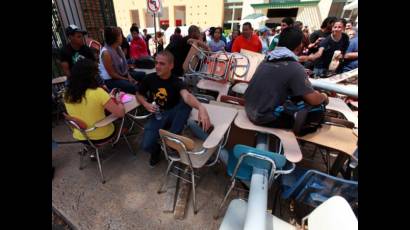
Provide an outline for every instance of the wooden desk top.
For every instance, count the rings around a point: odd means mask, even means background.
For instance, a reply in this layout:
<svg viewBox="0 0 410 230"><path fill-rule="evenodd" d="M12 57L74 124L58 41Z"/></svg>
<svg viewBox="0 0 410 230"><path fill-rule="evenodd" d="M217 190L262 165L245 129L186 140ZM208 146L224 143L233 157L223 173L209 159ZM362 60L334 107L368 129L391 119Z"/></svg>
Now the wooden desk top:
<svg viewBox="0 0 410 230"><path fill-rule="evenodd" d="M355 127L358 127L358 118L356 114L354 113L353 112L342 99L331 97L329 97L329 103L326 107L326 109L337 111L341 113L345 116L347 120L353 122L355 125Z"/></svg>
<svg viewBox="0 0 410 230"><path fill-rule="evenodd" d="M342 73L326 78L321 79L321 80L330 82L334 83L338 83L348 79L352 77L354 77L358 76L358 68L357 68L350 71Z"/></svg>
<svg viewBox="0 0 410 230"><path fill-rule="evenodd" d="M127 113L138 107L140 105L136 99L135 95L127 94L130 95L132 98L132 100L124 104L125 109L125 113ZM98 128L98 127L102 127L107 125L118 119L118 117L116 117L112 114L111 114L102 120L96 123L94 126Z"/></svg>
<svg viewBox="0 0 410 230"><path fill-rule="evenodd" d="M230 84L229 82L221 83L216 81L204 79L202 79L197 83L197 87L200 89L214 91L219 92L217 100L218 102L220 98L222 95L228 95Z"/></svg>
<svg viewBox="0 0 410 230"><path fill-rule="evenodd" d="M352 156L357 147L357 142L358 138L354 132L354 130L348 128L331 125L322 125L322 127L315 132L306 135L302 137L296 137L299 139L303 140L329 148L337 150Z"/></svg>
<svg viewBox="0 0 410 230"><path fill-rule="evenodd" d="M298 143L296 137L292 131L288 130L273 128L254 125L248 118L244 110L239 110L238 114L235 120L235 125L242 129L253 130L259 132L270 134L277 136L281 141L283 146L284 152L285 157L290 161L295 163L302 160L302 153Z"/></svg>
<svg viewBox="0 0 410 230"><path fill-rule="evenodd" d="M212 125L214 126L214 130L210 134L203 144L203 148L210 149L216 147L220 142L224 136L234 119L237 113L237 109L211 104L205 104L201 104L206 108ZM198 112L196 109L192 109L191 116L190 114L190 119L194 120L198 120Z"/></svg>

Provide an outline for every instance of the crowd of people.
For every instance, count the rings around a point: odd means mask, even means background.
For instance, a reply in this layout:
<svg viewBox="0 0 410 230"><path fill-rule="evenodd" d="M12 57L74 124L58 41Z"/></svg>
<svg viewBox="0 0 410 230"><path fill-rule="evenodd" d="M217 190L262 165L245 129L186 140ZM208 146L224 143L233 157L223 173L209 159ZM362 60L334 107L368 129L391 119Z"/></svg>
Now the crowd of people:
<svg viewBox="0 0 410 230"><path fill-rule="evenodd" d="M275 113L285 102L289 96L300 97L307 103L316 107L327 102L327 96L314 90L306 78L306 69L310 69L316 77L327 77L330 63L334 60L339 62L335 72L348 71L358 67L358 33L351 22L333 17L328 17L323 22L320 29L310 33L308 28L301 22L296 22L291 18L284 18L279 26L273 29L264 26L255 30L249 22L244 23L241 30L233 30L230 36L225 36L222 27L212 27L203 33L198 26L191 25L188 30L188 35L183 37L180 28L175 28L175 33L171 36L169 44L165 44L164 34L158 31L152 39L145 28L142 35L137 25L133 24L129 30L130 34L126 37L120 27L104 27L104 44L100 50L92 51L84 42L84 36L87 32L71 24L66 30L69 42L61 51L61 66L67 78L67 88L64 98L68 114L84 121L87 125L91 125L105 117L105 110L119 117L124 116L125 110L121 102L109 93L115 88L127 93L136 95L137 100L147 111L155 113L158 109L162 112L162 118L151 117L145 127L141 148L150 153L150 165L155 165L160 159L159 135L158 129L165 128L179 135L187 122L191 108L198 108L201 127L205 132L211 125L207 111L189 91L179 77L184 75L183 64L193 43L204 50L215 52L239 52L244 49L265 54L267 58L260 65L254 75L245 94L246 104L246 111L251 121L257 124L270 124L279 127L278 122L282 122ZM103 141L112 136L114 132L114 125L92 131L89 135L93 142ZM145 64L155 67L155 72L147 75L142 71L136 71L132 68ZM150 49L150 40L158 47L153 54ZM86 139L79 133L74 133L74 138L83 141ZM275 78L266 77L274 74Z"/></svg>

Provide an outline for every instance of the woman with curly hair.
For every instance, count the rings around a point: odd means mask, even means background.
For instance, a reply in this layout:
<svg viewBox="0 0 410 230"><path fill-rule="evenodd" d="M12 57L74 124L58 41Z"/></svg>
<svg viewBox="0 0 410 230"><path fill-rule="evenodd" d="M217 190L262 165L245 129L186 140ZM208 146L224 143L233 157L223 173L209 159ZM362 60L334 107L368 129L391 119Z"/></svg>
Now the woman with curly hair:
<svg viewBox="0 0 410 230"><path fill-rule="evenodd" d="M95 62L88 59L82 59L75 64L72 69L69 83L68 83L64 97L64 103L68 114L83 121L89 127L93 126L96 122L101 120L106 117L104 110L107 110L117 117L123 117L125 114L125 109L123 104L110 96L104 89L100 88L96 78L98 75L98 68ZM98 128L88 133L89 138L96 143L103 142L111 138L114 134L115 129L113 124ZM85 143L87 142L85 138L78 130L74 130L73 137Z"/></svg>

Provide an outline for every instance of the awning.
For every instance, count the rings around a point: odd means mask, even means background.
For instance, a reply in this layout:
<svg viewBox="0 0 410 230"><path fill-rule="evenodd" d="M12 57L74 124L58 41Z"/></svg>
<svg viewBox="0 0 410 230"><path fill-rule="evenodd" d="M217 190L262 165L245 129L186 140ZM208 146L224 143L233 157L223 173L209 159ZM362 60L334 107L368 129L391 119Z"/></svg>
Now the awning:
<svg viewBox="0 0 410 230"><path fill-rule="evenodd" d="M271 9L294 8L310 6L315 6L320 2L319 0L307 1L297 1L291 0L289 1L283 1L277 2L265 3L251 4L252 7L256 9Z"/></svg>
<svg viewBox="0 0 410 230"><path fill-rule="evenodd" d="M256 19L266 17L264 14L258 13L255 13L248 15L242 19Z"/></svg>
<svg viewBox="0 0 410 230"><path fill-rule="evenodd" d="M264 24L264 22L270 18L267 17L263 14L258 13L254 13L249 15L248 15L241 20L240 23L241 27L245 22L247 22L251 23L252 27L254 28L258 28L262 25L260 24Z"/></svg>
<svg viewBox="0 0 410 230"><path fill-rule="evenodd" d="M344 6L343 10L350 10L357 9L358 7L358 0L354 0L354 1Z"/></svg>

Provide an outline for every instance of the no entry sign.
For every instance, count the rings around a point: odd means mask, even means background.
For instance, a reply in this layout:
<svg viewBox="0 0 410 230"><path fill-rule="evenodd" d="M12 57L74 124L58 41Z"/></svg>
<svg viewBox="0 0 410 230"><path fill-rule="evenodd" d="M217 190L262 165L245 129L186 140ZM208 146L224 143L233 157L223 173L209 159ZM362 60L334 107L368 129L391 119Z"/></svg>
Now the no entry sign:
<svg viewBox="0 0 410 230"><path fill-rule="evenodd" d="M151 13L156 13L160 11L160 0L147 0L148 7L147 7L149 11L153 12Z"/></svg>

